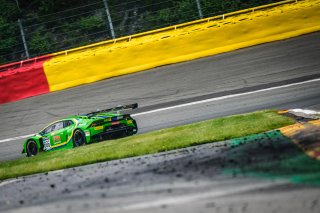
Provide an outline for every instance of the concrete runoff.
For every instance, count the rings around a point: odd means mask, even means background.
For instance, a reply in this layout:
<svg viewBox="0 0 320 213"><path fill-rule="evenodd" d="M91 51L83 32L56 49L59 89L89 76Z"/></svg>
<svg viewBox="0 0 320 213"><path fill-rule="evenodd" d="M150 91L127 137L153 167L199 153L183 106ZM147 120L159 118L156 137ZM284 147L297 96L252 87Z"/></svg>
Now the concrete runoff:
<svg viewBox="0 0 320 213"><path fill-rule="evenodd" d="M107 162L63 170L56 172L25 177L3 182L0 186L0 211L11 213L22 212L83 212L230 212L230 208L235 212L317 212L319 206L320 189L309 186L292 184L285 180L276 180L252 178L223 174L221 172L227 164L229 155L226 141L209 144L157 154Z"/></svg>

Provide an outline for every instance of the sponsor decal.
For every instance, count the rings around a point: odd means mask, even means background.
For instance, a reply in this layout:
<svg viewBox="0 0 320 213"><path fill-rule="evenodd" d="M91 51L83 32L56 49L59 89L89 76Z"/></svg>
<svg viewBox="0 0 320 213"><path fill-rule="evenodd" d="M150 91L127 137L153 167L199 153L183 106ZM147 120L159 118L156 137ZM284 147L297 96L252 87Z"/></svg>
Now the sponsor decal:
<svg viewBox="0 0 320 213"><path fill-rule="evenodd" d="M90 136L90 132L89 131L85 131L85 136L87 136L85 137Z"/></svg>
<svg viewBox="0 0 320 213"><path fill-rule="evenodd" d="M53 136L54 143L58 143L61 142L61 139L60 135L55 135L57 136Z"/></svg>
<svg viewBox="0 0 320 213"><path fill-rule="evenodd" d="M95 129L93 130L102 130L103 128L103 126L98 126L93 128Z"/></svg>
<svg viewBox="0 0 320 213"><path fill-rule="evenodd" d="M116 122L112 122L112 125L116 125L121 123L118 121Z"/></svg>
<svg viewBox="0 0 320 213"><path fill-rule="evenodd" d="M45 137L44 139L43 137L43 140L44 150L47 151L51 149L50 140L50 139Z"/></svg>
<svg viewBox="0 0 320 213"><path fill-rule="evenodd" d="M132 124L134 122L132 120L128 120L127 123L128 124Z"/></svg>

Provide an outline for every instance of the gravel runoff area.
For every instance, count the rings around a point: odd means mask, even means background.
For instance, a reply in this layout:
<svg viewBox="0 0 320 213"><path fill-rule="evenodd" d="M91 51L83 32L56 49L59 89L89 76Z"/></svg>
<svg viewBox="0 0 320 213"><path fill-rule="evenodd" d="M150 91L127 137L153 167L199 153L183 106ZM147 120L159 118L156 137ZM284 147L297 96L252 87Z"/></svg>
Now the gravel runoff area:
<svg viewBox="0 0 320 213"><path fill-rule="evenodd" d="M52 172L14 179L0 183L0 212L42 212L160 212L261 212L319 212L320 188L299 184L293 184L285 179L255 178L233 173L224 173L225 169L235 162L229 158L240 150L229 147L230 141L226 141L192 147L156 154L113 161ZM288 152L296 153L297 149L290 141L284 141L282 148L276 151L267 147L254 148L255 154L243 155L249 159L262 153L272 159L276 158L281 155L284 149Z"/></svg>

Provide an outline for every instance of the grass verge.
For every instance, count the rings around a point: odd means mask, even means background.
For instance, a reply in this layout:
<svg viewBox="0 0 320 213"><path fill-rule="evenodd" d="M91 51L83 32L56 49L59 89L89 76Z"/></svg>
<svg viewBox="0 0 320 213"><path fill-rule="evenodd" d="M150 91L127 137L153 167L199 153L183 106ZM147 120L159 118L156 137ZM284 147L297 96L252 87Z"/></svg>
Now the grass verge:
<svg viewBox="0 0 320 213"><path fill-rule="evenodd" d="M0 180L44 172L62 169L89 164L106 161L130 157L160 152L202 144L207 143L226 140L263 132L289 125L294 123L293 119L277 114L277 112L272 110L266 110L250 113L219 118L191 124L156 131L148 133L120 139L97 143L90 145L80 147L75 149L42 153L35 157L29 158L23 158L4 162L0 162Z"/></svg>

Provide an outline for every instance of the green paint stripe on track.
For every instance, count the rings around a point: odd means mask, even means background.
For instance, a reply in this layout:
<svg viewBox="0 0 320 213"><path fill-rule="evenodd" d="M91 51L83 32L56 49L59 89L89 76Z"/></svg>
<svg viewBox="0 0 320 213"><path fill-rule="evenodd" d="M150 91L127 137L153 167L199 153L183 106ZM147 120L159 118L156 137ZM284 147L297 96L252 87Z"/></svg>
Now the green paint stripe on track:
<svg viewBox="0 0 320 213"><path fill-rule="evenodd" d="M279 130L274 130L272 131L271 131L263 133L251 135L244 137L233 139L231 141L231 147L233 147L241 145L248 143L255 142L270 141L274 141L284 136L282 134Z"/></svg>
<svg viewBox="0 0 320 213"><path fill-rule="evenodd" d="M240 175L272 179L285 179L293 183L298 183L316 186L320 186L320 161L312 159L303 153L291 140L284 136L280 131L275 130L268 132L249 136L231 140L230 148L227 152L228 164L224 172L227 174Z"/></svg>

